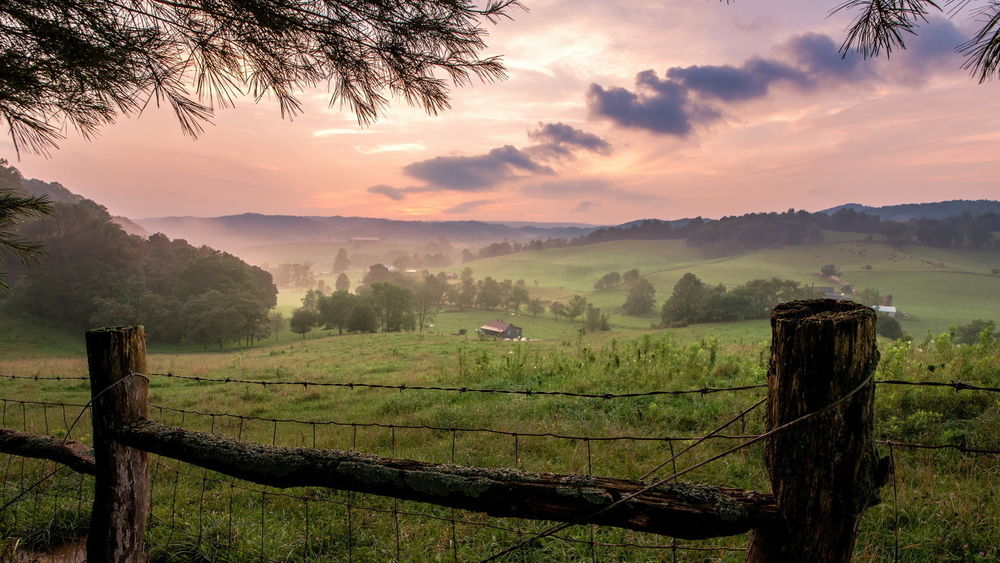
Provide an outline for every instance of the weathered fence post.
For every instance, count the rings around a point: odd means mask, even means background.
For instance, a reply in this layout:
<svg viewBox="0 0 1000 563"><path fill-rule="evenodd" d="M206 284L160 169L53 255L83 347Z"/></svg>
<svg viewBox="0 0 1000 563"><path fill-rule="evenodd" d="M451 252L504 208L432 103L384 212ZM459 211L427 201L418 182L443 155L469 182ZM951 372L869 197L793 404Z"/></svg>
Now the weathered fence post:
<svg viewBox="0 0 1000 563"><path fill-rule="evenodd" d="M145 335L142 327L109 327L90 331L85 335L91 384L93 436L96 467L95 482L95 496L87 547L88 562L146 562L145 531L149 502L148 453L121 444L108 437L109 428L146 418L148 382L145 376L133 376L146 373L146 356Z"/></svg>
<svg viewBox="0 0 1000 563"><path fill-rule="evenodd" d="M870 308L852 302L823 299L791 302L777 306L771 314L772 340L768 378L767 431L813 412L823 410L854 391L854 395L822 413L778 433L766 441L764 454L772 489L784 519L783 526L753 531L747 562L843 562L851 559L858 524L863 511L872 504L877 492L875 451L872 436L874 388L873 374L879 358L876 342L876 315Z"/></svg>

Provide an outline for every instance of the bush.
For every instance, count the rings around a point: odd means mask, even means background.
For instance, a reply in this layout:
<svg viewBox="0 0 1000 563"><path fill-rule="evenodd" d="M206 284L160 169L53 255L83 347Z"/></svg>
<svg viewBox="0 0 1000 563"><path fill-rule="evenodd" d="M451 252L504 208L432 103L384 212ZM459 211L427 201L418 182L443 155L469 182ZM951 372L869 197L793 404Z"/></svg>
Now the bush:
<svg viewBox="0 0 1000 563"><path fill-rule="evenodd" d="M894 340L902 339L905 336L898 320L893 317L885 315L879 315L877 322L876 331L878 335Z"/></svg>

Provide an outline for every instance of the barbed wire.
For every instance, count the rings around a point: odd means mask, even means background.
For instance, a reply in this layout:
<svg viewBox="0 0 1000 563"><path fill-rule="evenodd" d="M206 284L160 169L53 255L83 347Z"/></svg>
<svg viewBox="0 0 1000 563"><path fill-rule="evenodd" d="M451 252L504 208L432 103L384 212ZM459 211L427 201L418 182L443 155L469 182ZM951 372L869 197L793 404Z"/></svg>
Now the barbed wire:
<svg viewBox="0 0 1000 563"><path fill-rule="evenodd" d="M70 407L89 408L89 403L71 403L61 402L37 401L20 399L4 398L0 397L0 402L27 405L52 406L59 407Z"/></svg>
<svg viewBox="0 0 1000 563"><path fill-rule="evenodd" d="M876 444L899 448L922 449L935 450L950 449L965 453L995 455L1000 455L1000 450L993 449L971 448L966 446L953 444L936 444L914 443L901 442L893 440L876 440Z"/></svg>
<svg viewBox="0 0 1000 563"><path fill-rule="evenodd" d="M530 395L549 395L586 398L614 399L661 395L709 394L767 388L767 384L758 384L728 387L705 387L681 390L659 390L630 393L585 393L566 391L559 391L458 387L376 384L352 382L278 381L251 380L238 378L210 378L198 376L187 376L164 372L149 375L209 383L236 383L266 386L276 385L311 387L335 387L380 389L401 391L410 390L427 390L461 392ZM887 385L948 387L957 391L975 391L1000 392L1000 387L981 386L962 382L917 381L894 379L890 380L875 380L876 384ZM14 380L51 381L89 381L89 376L52 376L0 374L0 378Z"/></svg>
<svg viewBox="0 0 1000 563"><path fill-rule="evenodd" d="M415 430L427 430L444 432L483 433L515 437L533 437L583 441L655 441L660 442L701 440L703 436L634 436L628 435L608 436L569 435L550 432L511 431L478 427L446 427L442 426L397 424L374 422L350 422L327 420L304 420L284 418L271 418L259 416L209 412L177 408L150 403L150 408L171 412L212 417L226 417L240 420L276 423L287 423L314 426L326 426ZM756 437L756 435L727 435L717 434L710 437L721 439L747 439Z"/></svg>
<svg viewBox="0 0 1000 563"><path fill-rule="evenodd" d="M349 382L279 381L252 380L236 378L209 378L198 376L187 376L168 373L151 373L145 375L187 380L205 383L228 384L248 384L266 387L271 386L293 386L306 388L313 387L331 387L355 389L373 389L401 391L437 391L466 393L503 394L533 396L559 396L594 399L608 399L631 398L664 395L708 394L749 390L767 388L767 384L759 384L740 386L715 388L706 386L697 389L675 390L659 390L629 393L584 393L568 391L555 391L524 389L509 389L462 387L396 384L380 384Z"/></svg>
<svg viewBox="0 0 1000 563"><path fill-rule="evenodd" d="M990 387L978 386L961 382L945 382L923 381L893 380L876 380L875 384L892 385L921 386L948 387L958 391L968 390L994 392L1000 392L1000 388L994 387Z"/></svg>
<svg viewBox="0 0 1000 563"><path fill-rule="evenodd" d="M6 379L17 380L51 381L64 381L69 380L84 381L88 381L90 380L89 376L61 376L57 375L51 376L26 376L22 375L0 374L0 378Z"/></svg>

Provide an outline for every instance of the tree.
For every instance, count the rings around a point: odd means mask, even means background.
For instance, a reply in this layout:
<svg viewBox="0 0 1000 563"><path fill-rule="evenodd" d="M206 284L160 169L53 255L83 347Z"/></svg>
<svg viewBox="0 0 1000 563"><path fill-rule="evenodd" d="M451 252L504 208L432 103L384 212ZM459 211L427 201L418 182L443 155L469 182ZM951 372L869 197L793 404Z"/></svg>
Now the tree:
<svg viewBox="0 0 1000 563"><path fill-rule="evenodd" d="M537 315L545 312L545 306L540 298L534 298L529 300L527 304L527 308L528 312L532 314L533 317L537 316Z"/></svg>
<svg viewBox="0 0 1000 563"><path fill-rule="evenodd" d="M558 301L553 301L549 306L549 310L555 317L566 316L566 305Z"/></svg>
<svg viewBox="0 0 1000 563"><path fill-rule="evenodd" d="M379 322L377 313L369 298L362 298L357 300L352 310L348 324L348 328L350 332L360 332L369 333L378 331Z"/></svg>
<svg viewBox="0 0 1000 563"><path fill-rule="evenodd" d="M887 315L879 315L877 320L876 331L878 335L883 336L892 340L897 340L905 336L898 320Z"/></svg>
<svg viewBox="0 0 1000 563"><path fill-rule="evenodd" d="M121 3L95 0L9 0L0 4L0 112L17 150L44 152L56 147L66 122L88 137L120 115L137 115L150 100L171 105L184 133L195 137L212 115L214 106L229 107L240 94L277 98L282 115L290 117L302 112L296 93L309 86L325 83L332 85L334 101L345 103L363 124L373 121L393 97L403 98L433 114L448 108L448 84L433 74L442 70L456 85L468 84L473 76L486 81L505 77L503 66L497 57L479 57L485 45L482 23L508 17L517 0L490 0L481 8L468 0L305 0L294 2L282 0L214 0L129 0Z"/></svg>
<svg viewBox="0 0 1000 563"><path fill-rule="evenodd" d="M565 315L572 320L581 315L585 312L589 302L584 297L577 295L573 295L566 305Z"/></svg>
<svg viewBox="0 0 1000 563"><path fill-rule="evenodd" d="M406 288L387 282L379 282L371 285L367 296L376 314L383 332L396 332L406 329L413 330L415 322L413 313L414 305L414 298L412 292Z"/></svg>
<svg viewBox="0 0 1000 563"><path fill-rule="evenodd" d="M271 327L271 334L276 338L278 334L286 324L286 320L281 312L273 311L269 313L268 317Z"/></svg>
<svg viewBox="0 0 1000 563"><path fill-rule="evenodd" d="M632 285L625 303L623 305L623 309L628 315L638 316L647 314L652 310L655 303L655 289L650 282L644 279L640 279Z"/></svg>
<svg viewBox="0 0 1000 563"><path fill-rule="evenodd" d="M586 331L593 331L597 330L602 331L606 331L610 330L610 325L608 316L606 313L602 313L600 308L595 307L591 304L588 303L583 322L583 329Z"/></svg>
<svg viewBox="0 0 1000 563"><path fill-rule="evenodd" d="M975 319L966 324L953 329L955 336L955 342L962 344L973 345L981 341L991 343L994 339L996 324L994 320Z"/></svg>
<svg viewBox="0 0 1000 563"><path fill-rule="evenodd" d="M623 274L621 279L624 283L628 284L632 284L640 279L640 274L638 269L631 269Z"/></svg>
<svg viewBox="0 0 1000 563"><path fill-rule="evenodd" d="M335 258L333 266L333 272L336 273L341 274L350 268L350 261L348 257L347 252L344 248L340 248Z"/></svg>
<svg viewBox="0 0 1000 563"><path fill-rule="evenodd" d="M335 282L335 289L338 291L348 291L350 288L350 281L347 275L343 273L340 273Z"/></svg>
<svg viewBox="0 0 1000 563"><path fill-rule="evenodd" d="M328 296L321 296L318 305L321 322L328 328L336 327L339 334L343 334L344 330L348 328L352 311L355 303L356 297L344 290L339 290Z"/></svg>
<svg viewBox="0 0 1000 563"><path fill-rule="evenodd" d="M302 336L302 338L315 327L319 320L317 313L309 309L301 308L294 311L289 323L291 331Z"/></svg>
<svg viewBox="0 0 1000 563"><path fill-rule="evenodd" d="M706 291L705 284L696 276L692 273L685 273L674 287L671 297L664 304L661 311L663 323L667 324L672 321L691 322L698 320Z"/></svg>
<svg viewBox="0 0 1000 563"><path fill-rule="evenodd" d="M617 272L610 272L601 277L593 286L595 290L602 290L611 288L617 285L621 282L622 278L621 274Z"/></svg>
<svg viewBox="0 0 1000 563"><path fill-rule="evenodd" d="M834 264L828 264L820 267L820 273L825 277L841 276L842 271Z"/></svg>

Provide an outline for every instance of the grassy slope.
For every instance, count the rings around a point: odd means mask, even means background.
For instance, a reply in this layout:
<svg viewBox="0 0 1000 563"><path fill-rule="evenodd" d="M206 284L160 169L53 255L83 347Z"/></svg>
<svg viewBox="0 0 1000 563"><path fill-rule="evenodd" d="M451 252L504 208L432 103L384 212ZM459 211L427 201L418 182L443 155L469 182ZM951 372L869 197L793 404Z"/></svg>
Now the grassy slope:
<svg viewBox="0 0 1000 563"><path fill-rule="evenodd" d="M657 290L658 304L669 296L674 285L685 272L693 272L708 284L724 283L729 289L753 278L786 277L806 284L827 285L831 283L813 275L823 264L836 263L843 272L842 278L857 289L872 287L894 296L894 305L915 317L903 324L903 329L920 338L928 331L938 333L976 318L990 318L1000 321L1000 307L991 306L1000 292L1000 279L989 275L991 269L1000 265L1000 251L953 251L917 246L896 249L884 243L865 241L860 236L831 232L828 242L819 245L762 250L735 257L707 260L681 241L620 241L579 247L530 252L475 261L468 264L479 278L489 275L499 279L525 279L533 296L549 299L565 299L574 294L581 294L613 314L612 324L624 327L642 328L657 320L656 315L641 319L622 315L619 308L626 295L624 288L595 292L591 285L605 273L636 268Z"/></svg>

